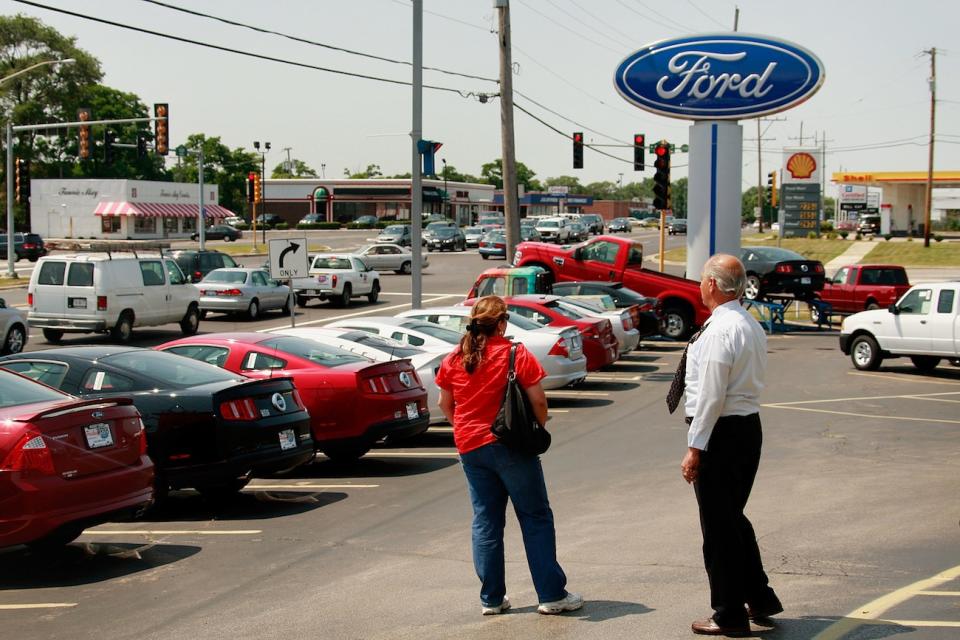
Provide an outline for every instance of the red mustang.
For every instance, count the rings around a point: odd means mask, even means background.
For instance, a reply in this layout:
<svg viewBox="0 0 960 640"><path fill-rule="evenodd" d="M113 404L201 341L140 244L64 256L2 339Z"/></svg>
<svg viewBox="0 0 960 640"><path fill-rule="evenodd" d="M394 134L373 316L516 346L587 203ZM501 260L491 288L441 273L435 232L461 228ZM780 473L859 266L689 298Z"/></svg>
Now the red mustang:
<svg viewBox="0 0 960 640"><path fill-rule="evenodd" d="M0 547L22 544L43 547L67 544L81 534L84 529L120 515L133 515L150 505L153 499L154 467L146 452L146 437L140 415L130 399L80 400L12 372L0 369L0 532Z"/></svg>
<svg viewBox="0 0 960 640"><path fill-rule="evenodd" d="M516 313L540 324L552 326L574 326L578 328L583 338L583 351L587 361L587 371L596 371L616 361L619 357L619 344L610 324L609 320L592 318L580 315L556 303L558 296L531 294L506 297L504 299L511 314ZM472 306L476 299L467 299L464 304Z"/></svg>
<svg viewBox="0 0 960 640"><path fill-rule="evenodd" d="M291 376L310 415L314 441L318 449L334 460L350 461L362 457L379 439L395 440L420 434L428 428L427 394L409 360L375 363L363 356L300 337L266 333L223 333L198 335L166 343L155 348L202 361L251 378L268 378L272 376Z"/></svg>

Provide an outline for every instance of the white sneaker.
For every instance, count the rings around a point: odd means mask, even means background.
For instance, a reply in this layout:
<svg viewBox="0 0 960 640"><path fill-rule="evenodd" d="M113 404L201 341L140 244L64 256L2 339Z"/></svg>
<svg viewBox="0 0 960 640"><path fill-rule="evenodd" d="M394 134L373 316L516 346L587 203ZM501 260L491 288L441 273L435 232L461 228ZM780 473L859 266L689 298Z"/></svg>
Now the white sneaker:
<svg viewBox="0 0 960 640"><path fill-rule="evenodd" d="M583 605L584 601L583 597L579 594L568 592L565 598L553 602L541 603L538 607L538 613L546 615L553 615L568 611L572 611L580 609Z"/></svg>
<svg viewBox="0 0 960 640"><path fill-rule="evenodd" d="M482 615L497 615L506 611L511 608L511 604L508 597L504 596L502 603L499 605L494 607L482 606Z"/></svg>

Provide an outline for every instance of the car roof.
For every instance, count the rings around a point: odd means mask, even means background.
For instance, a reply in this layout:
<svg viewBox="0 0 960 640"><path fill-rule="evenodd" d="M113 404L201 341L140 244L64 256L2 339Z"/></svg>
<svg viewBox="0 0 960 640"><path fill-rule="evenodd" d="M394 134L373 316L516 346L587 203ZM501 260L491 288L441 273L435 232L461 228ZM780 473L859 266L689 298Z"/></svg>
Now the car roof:
<svg viewBox="0 0 960 640"><path fill-rule="evenodd" d="M90 361L122 353L145 351L149 349L138 347L103 345L101 346L72 346L29 352L22 352L10 358L10 360L41 359L56 359L60 357Z"/></svg>
<svg viewBox="0 0 960 640"><path fill-rule="evenodd" d="M222 333L202 334L181 338L161 346L173 345L170 343L183 344L202 344L206 342L220 344L226 343L257 344L265 340L270 337L270 333L244 332L226 332Z"/></svg>

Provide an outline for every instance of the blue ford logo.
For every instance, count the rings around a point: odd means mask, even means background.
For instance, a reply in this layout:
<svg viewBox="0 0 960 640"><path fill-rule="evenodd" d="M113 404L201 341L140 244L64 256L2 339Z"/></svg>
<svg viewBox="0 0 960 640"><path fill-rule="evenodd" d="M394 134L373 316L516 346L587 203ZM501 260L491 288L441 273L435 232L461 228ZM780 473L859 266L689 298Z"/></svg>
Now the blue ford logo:
<svg viewBox="0 0 960 640"><path fill-rule="evenodd" d="M665 116L688 119L742 119L783 111L804 101L818 90L825 77L822 63L809 51L790 42L752 35L730 33L691 36L649 44L624 59L617 68L614 80L617 91L629 102L643 109Z"/></svg>

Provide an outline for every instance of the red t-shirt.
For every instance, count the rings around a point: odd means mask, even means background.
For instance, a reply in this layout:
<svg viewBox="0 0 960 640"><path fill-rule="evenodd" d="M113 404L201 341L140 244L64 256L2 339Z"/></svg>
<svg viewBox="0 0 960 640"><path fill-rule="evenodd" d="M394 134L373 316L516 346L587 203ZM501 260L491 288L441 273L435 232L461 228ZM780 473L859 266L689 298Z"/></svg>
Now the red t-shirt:
<svg viewBox="0 0 960 640"><path fill-rule="evenodd" d="M487 342L482 358L472 374L468 373L463 366L459 347L444 359L435 378L438 387L452 392L455 401L453 430L455 443L459 453L465 453L496 441L490 430L500 408L506 388L511 342L503 337L490 337ZM546 374L539 362L521 343L517 349L515 367L518 383L524 388L534 385L544 378Z"/></svg>

